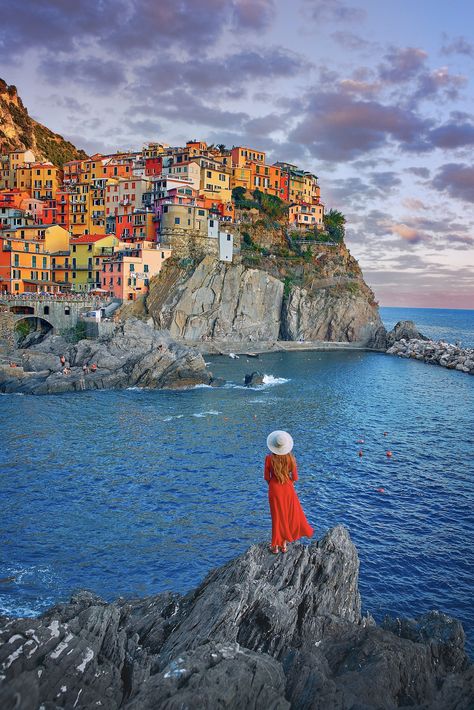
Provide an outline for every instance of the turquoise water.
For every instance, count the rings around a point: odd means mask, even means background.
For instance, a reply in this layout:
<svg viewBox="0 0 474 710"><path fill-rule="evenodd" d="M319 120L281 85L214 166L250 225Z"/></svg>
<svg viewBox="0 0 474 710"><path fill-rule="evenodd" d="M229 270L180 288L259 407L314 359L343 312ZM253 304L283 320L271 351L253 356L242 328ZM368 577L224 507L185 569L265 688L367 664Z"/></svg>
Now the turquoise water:
<svg viewBox="0 0 474 710"><path fill-rule="evenodd" d="M198 584L209 570L245 550L252 543L269 539L270 523L263 473L266 434L277 427L293 433L300 475L298 490L304 510L318 537L338 522L348 526L361 558L360 584L364 608L380 620L385 613L415 615L436 607L462 620L473 649L474 615L471 599L474 580L473 461L474 377L376 353L346 352L324 353L272 353L257 360L212 358L211 369L229 382L222 390L203 387L184 392L129 391L95 392L38 397L6 395L1 397L0 497L3 505L0 520L0 577L14 578L0 583L0 614L35 615L78 588L88 588L110 600L120 595L146 595L169 589L183 592ZM252 390L241 386L244 375L257 367L267 374L266 384Z"/></svg>

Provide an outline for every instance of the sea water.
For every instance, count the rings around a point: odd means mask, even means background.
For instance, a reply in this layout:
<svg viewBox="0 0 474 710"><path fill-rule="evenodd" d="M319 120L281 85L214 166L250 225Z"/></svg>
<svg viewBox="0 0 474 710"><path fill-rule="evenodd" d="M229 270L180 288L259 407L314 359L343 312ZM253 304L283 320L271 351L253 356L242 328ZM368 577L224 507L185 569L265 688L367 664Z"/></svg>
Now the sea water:
<svg viewBox="0 0 474 710"><path fill-rule="evenodd" d="M297 488L304 509L318 537L340 522L348 527L361 559L360 586L364 608L380 621L386 613L412 616L437 608L462 620L472 652L474 645L474 613L471 600L474 580L473 459L474 377L459 372L380 354L353 351L273 353L254 359L209 358L212 371L228 381L223 388L200 387L180 392L139 390L91 392L36 397L8 395L1 396L0 523L0 614L35 615L82 587L107 598L158 593L168 589L184 592L198 584L208 571L247 549L252 543L270 540L270 519L263 473L266 435L278 427L292 432L300 476ZM266 373L265 383L254 388L243 387L244 375L256 369ZM469 340L473 313L468 311L468 326L462 318L452 339ZM404 311L398 311L394 318L411 317ZM431 316L431 328L442 328ZM453 325L457 312L445 321Z"/></svg>

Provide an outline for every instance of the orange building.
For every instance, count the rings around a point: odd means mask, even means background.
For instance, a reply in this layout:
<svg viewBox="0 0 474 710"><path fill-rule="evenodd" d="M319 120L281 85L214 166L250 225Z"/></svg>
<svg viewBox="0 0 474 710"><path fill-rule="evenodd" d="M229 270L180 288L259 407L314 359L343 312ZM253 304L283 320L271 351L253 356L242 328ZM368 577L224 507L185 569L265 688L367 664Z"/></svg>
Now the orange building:
<svg viewBox="0 0 474 710"><path fill-rule="evenodd" d="M10 230L4 230L1 239L0 270L0 290L12 293L35 292L56 292L60 290L60 285L52 280L51 260L52 254L66 256L69 252L69 235L67 231L56 225L36 225Z"/></svg>

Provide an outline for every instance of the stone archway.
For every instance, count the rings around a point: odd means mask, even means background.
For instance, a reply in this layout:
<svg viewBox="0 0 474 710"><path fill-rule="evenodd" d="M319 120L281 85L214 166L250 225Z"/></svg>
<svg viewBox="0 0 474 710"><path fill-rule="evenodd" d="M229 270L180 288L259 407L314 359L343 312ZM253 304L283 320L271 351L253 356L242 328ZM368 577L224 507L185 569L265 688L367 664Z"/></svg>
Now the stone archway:
<svg viewBox="0 0 474 710"><path fill-rule="evenodd" d="M25 317L18 319L15 324L14 333L16 347L21 348L25 348L40 342L49 334L53 332L54 328L50 322L44 318L30 315L25 315Z"/></svg>

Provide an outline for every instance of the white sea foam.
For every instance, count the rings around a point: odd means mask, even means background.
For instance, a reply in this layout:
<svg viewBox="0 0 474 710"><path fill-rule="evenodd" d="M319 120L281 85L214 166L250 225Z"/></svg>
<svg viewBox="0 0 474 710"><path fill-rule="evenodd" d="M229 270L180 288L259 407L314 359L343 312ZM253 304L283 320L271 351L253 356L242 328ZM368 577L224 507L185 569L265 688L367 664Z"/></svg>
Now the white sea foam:
<svg viewBox="0 0 474 710"><path fill-rule="evenodd" d="M223 388L232 389L239 389L255 391L256 390L264 390L270 387L277 385L284 384L290 381L288 378L279 377L275 377L270 374L263 374L263 383L258 385L248 386L240 384L231 383L227 383Z"/></svg>
<svg viewBox="0 0 474 710"><path fill-rule="evenodd" d="M195 413L193 413L193 416L199 418L205 417L211 415L216 416L221 414L221 412L216 410L208 410L210 411L206 411Z"/></svg>
<svg viewBox="0 0 474 710"><path fill-rule="evenodd" d="M212 386L212 385L201 383L203 384L198 384L192 387L191 389L209 389L207 388L214 389Z"/></svg>
<svg viewBox="0 0 474 710"><path fill-rule="evenodd" d="M183 413L178 415L171 415L164 417L163 416L163 421L167 422L175 419L179 419L184 417Z"/></svg>

